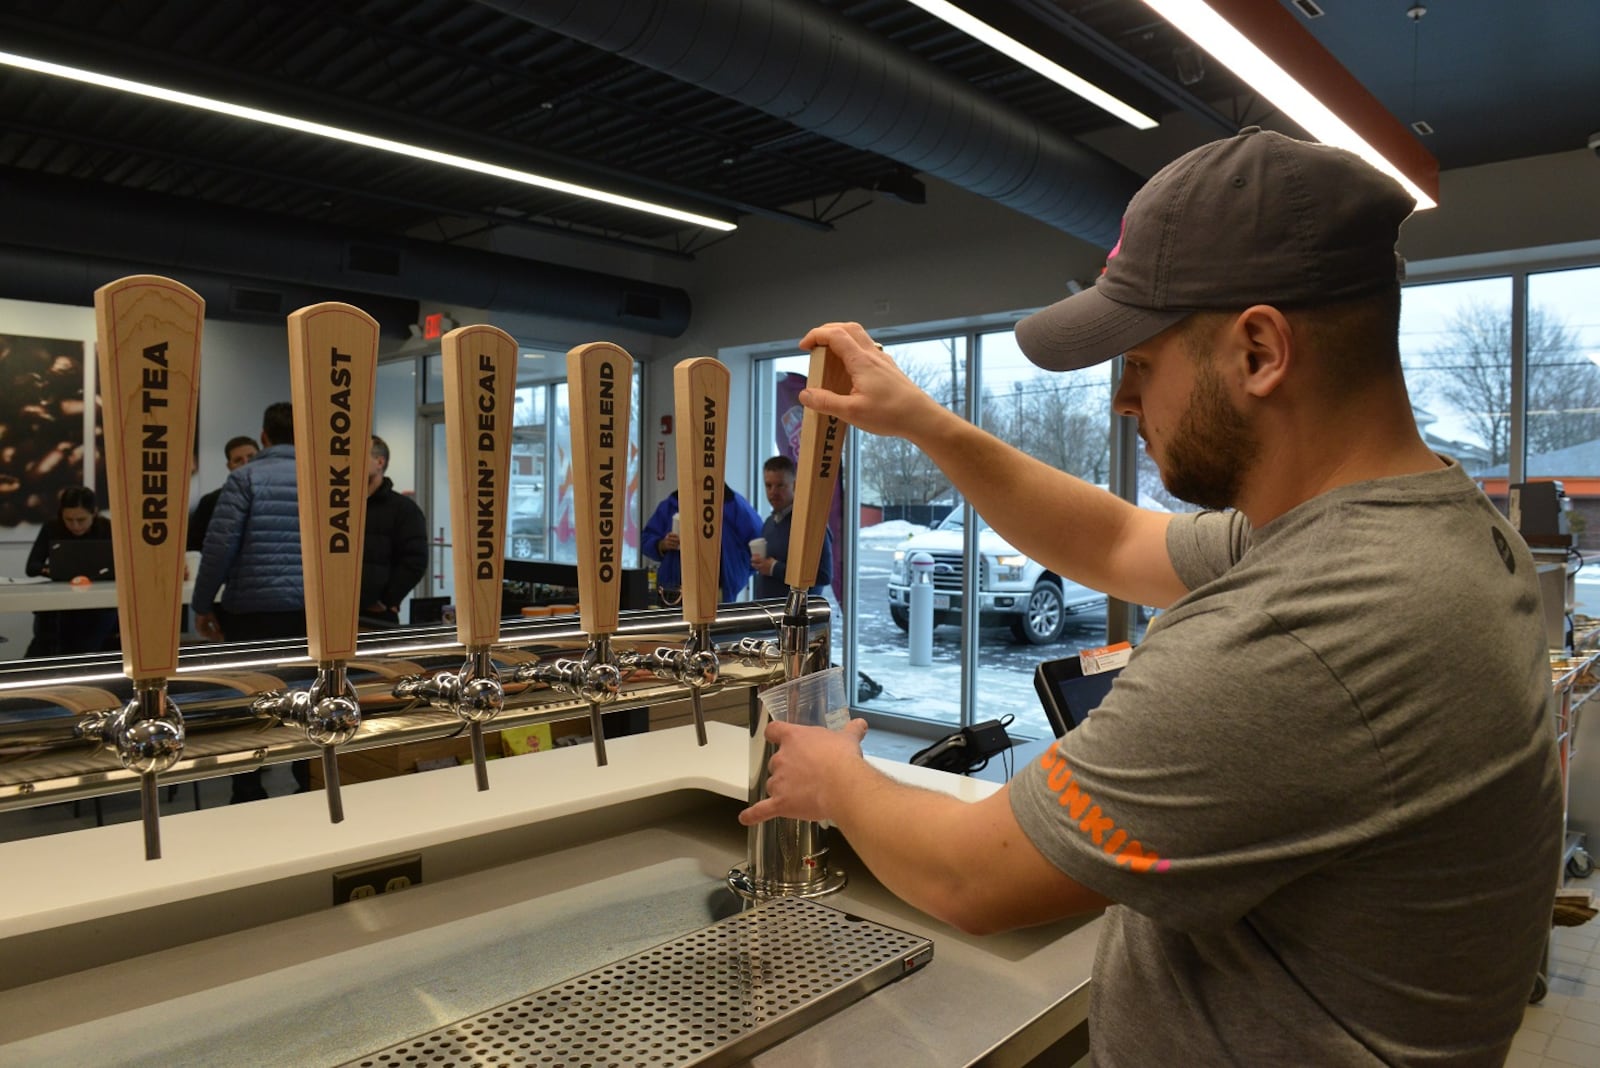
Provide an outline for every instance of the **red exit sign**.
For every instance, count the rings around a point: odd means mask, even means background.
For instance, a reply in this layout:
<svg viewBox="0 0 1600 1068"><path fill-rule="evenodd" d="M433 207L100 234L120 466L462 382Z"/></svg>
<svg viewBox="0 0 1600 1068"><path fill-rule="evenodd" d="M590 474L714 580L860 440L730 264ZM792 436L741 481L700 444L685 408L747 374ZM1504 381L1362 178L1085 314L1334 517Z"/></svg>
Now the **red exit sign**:
<svg viewBox="0 0 1600 1068"><path fill-rule="evenodd" d="M423 338L427 340L439 339L443 332L443 321L444 317L442 313L433 313L425 316L423 320Z"/></svg>

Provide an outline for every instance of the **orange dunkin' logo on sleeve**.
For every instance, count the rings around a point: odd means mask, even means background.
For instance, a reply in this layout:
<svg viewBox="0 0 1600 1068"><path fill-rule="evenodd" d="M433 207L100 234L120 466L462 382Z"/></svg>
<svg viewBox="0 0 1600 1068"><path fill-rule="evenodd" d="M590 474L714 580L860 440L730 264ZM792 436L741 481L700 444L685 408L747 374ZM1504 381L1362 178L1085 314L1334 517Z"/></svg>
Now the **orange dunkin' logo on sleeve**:
<svg viewBox="0 0 1600 1068"><path fill-rule="evenodd" d="M1114 858L1116 863L1137 872L1165 872L1172 862L1162 858L1133 839L1096 805L1091 796L1081 788L1065 759L1054 744L1041 756L1041 765L1048 772L1046 786L1066 811L1072 825L1085 834L1092 843Z"/></svg>

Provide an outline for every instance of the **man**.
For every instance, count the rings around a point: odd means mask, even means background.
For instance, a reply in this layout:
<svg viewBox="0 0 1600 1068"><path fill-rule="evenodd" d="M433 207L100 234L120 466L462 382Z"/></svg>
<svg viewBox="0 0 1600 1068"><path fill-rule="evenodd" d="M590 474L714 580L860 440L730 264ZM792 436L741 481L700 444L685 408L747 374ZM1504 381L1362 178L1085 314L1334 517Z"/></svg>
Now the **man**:
<svg viewBox="0 0 1600 1068"><path fill-rule="evenodd" d="M1148 513L1023 455L948 413L914 387L855 323L815 328L800 346L829 345L852 374L849 394L806 390L803 404L921 446L1009 541L1062 574L1136 603L1166 606L1101 707L995 795L972 805L895 784L859 760L860 727L838 732L773 724L770 796L740 817L749 824L774 815L834 821L881 880L908 901L969 931L1036 923L1106 906L1089 1015L1094 1058L1102 1066L1174 1064L1500 1065L1507 1055L1546 945L1561 849L1562 793L1547 705L1549 677L1534 564L1517 535L1455 462L1429 452L1414 425L1398 355L1397 229L1414 204L1398 185L1343 151L1252 129L1189 153L1155 175L1127 207L1122 237L1097 285L1018 323L1018 343L1037 365L1063 371L1126 355L1113 407L1134 420L1169 489L1218 513Z"/></svg>
<svg viewBox="0 0 1600 1068"><path fill-rule="evenodd" d="M206 536L192 600L196 632L210 640L249 640L302 637L307 634L300 543L292 406L281 401L265 409L260 441L264 447L252 461L234 470L223 487ZM233 775L233 803L266 798L260 769ZM292 769L302 791L309 787L309 763L298 760ZM220 608L216 601L220 586L223 592Z"/></svg>
<svg viewBox="0 0 1600 1068"><path fill-rule="evenodd" d="M206 532L221 494L222 486L200 498L191 514L187 538L186 550L198 552L203 551ZM255 439L248 436L238 436L229 440L225 446L225 457L228 472L232 472L254 458L259 450Z"/></svg>
<svg viewBox="0 0 1600 1068"><path fill-rule="evenodd" d="M360 596L362 616L381 624L399 625L399 604L416 586L426 572L429 560L429 546L425 515L413 499L394 490L392 480L385 476L390 460L390 449L382 438L375 435L371 438L367 483L368 494Z"/></svg>
<svg viewBox="0 0 1600 1068"><path fill-rule="evenodd" d="M724 603L736 600L750 580L750 572L748 542L758 535L760 520L750 502L725 482L719 560L719 602ZM679 514L679 494L675 490L657 506L641 532L641 553L659 563L657 574L657 597L664 606L675 607L682 603L682 574L681 537L675 521Z"/></svg>
<svg viewBox="0 0 1600 1068"><path fill-rule="evenodd" d="M790 530L795 493L796 465L788 456L775 455L763 464L763 483L768 500L773 510L763 523L761 536L766 542L764 554L751 553L751 565L755 572L753 592L756 599L787 597L786 562L789 556ZM826 530L815 583L808 592L821 597L832 582L832 533Z"/></svg>

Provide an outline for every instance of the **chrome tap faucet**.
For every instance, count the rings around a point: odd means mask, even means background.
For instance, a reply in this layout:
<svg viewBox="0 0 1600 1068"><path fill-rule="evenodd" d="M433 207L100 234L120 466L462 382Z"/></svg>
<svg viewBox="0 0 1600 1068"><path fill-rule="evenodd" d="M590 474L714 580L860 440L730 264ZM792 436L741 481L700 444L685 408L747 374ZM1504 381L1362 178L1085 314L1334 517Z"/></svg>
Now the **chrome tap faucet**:
<svg viewBox="0 0 1600 1068"><path fill-rule="evenodd" d="M282 723L290 724L300 728L308 740L320 747L325 789L331 822L338 823L344 819L336 746L348 743L358 731L361 723L361 711L357 691L347 675L344 661L330 661L319 664L317 675L308 690L272 691L257 696L251 703L252 710Z"/></svg>

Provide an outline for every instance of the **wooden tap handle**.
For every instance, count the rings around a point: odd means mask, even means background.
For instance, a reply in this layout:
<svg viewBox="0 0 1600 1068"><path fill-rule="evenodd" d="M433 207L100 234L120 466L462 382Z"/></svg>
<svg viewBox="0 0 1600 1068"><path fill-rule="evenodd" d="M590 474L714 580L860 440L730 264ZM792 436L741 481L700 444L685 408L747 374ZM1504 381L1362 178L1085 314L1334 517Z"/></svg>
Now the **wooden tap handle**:
<svg viewBox="0 0 1600 1068"><path fill-rule="evenodd" d="M94 296L112 537L124 670L134 680L165 679L177 666L191 465L194 452L204 300L187 287L165 277L141 275L122 278L97 289Z"/></svg>
<svg viewBox="0 0 1600 1068"><path fill-rule="evenodd" d="M835 416L823 415L809 408L803 411L788 557L785 569L786 579L790 588L806 590L815 585L832 501L840 475L847 425ZM851 389L851 379L841 360L830 353L825 346L812 349L807 388L821 388L844 394Z"/></svg>
<svg viewBox="0 0 1600 1068"><path fill-rule="evenodd" d="M493 645L499 639L513 408L518 345L507 332L484 324L454 328L441 338L443 365L454 572L458 640L470 649Z"/></svg>
<svg viewBox="0 0 1600 1068"><path fill-rule="evenodd" d="M680 525L683 613L685 621L696 625L715 621L720 596L720 565L724 494L724 480L730 376L728 368L713 358L701 357L681 361L674 367L674 396Z"/></svg>
<svg viewBox="0 0 1600 1068"><path fill-rule="evenodd" d="M348 304L329 302L302 307L287 317L301 544L306 598L309 655L318 662L349 659L355 655L366 516L367 476L370 455L379 329L376 319Z"/></svg>
<svg viewBox="0 0 1600 1068"><path fill-rule="evenodd" d="M576 346L567 355L568 386L580 623L590 637L611 634L617 629L627 504L630 449L630 422L634 360L624 349L609 343L599 342Z"/></svg>

